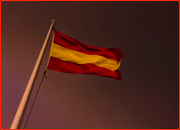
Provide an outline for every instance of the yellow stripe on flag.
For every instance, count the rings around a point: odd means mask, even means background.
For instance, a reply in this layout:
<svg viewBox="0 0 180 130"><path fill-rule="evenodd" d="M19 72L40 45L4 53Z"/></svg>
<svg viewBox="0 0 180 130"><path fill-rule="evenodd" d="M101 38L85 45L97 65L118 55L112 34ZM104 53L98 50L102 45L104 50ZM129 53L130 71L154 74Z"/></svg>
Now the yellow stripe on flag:
<svg viewBox="0 0 180 130"><path fill-rule="evenodd" d="M68 49L54 43L52 43L51 52L50 51L50 56L55 57L64 61L69 61L79 64L84 64L91 63L100 67L103 67L109 69L113 71L119 69L119 67L121 63L122 60L120 61L113 60L106 58L102 56L96 55L90 55L73 50Z"/></svg>

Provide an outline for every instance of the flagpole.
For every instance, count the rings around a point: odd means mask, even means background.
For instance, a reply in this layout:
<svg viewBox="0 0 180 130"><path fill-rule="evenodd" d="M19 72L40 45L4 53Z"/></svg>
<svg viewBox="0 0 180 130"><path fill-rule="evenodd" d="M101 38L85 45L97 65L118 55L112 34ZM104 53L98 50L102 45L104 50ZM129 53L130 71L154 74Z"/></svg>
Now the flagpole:
<svg viewBox="0 0 180 130"><path fill-rule="evenodd" d="M28 99L30 92L31 91L34 80L37 74L37 72L39 68L43 55L45 51L45 49L47 45L48 40L51 33L51 31L55 22L55 19L53 19L52 21L51 19L51 24L48 32L43 45L38 58L37 60L34 68L28 83L25 91L22 98L16 113L10 129L18 129L18 126L20 122L22 115Z"/></svg>

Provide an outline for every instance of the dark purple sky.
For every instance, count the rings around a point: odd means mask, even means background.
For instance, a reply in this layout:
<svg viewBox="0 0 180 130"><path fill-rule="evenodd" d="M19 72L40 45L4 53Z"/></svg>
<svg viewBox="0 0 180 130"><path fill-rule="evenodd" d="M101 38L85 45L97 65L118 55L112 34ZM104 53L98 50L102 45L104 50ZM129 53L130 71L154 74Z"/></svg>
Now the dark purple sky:
<svg viewBox="0 0 180 130"><path fill-rule="evenodd" d="M179 31L179 2L2 2L2 32L1 49L2 59L1 63L2 75L1 92L2 104L1 113L2 121L2 129L9 129L29 79L49 28L51 19L56 19L55 26L57 30L69 36L79 40L89 45L103 47L109 47L113 48L118 47L123 51L123 60L120 69L122 76L122 81L115 80L110 78L101 77L83 74L70 74L57 72L48 70L48 78L44 80L26 128L31 129L79 129L83 128L100 129L108 129L112 128L121 129L160 129L171 128L178 129L179 110L178 97L179 86L178 82L179 70L179 41L178 37ZM51 35L37 79L32 96L34 98L42 76L47 63L52 37ZM25 120L29 111L29 107L25 118ZM31 98L29 106L32 104ZM23 121L22 127L25 125Z"/></svg>

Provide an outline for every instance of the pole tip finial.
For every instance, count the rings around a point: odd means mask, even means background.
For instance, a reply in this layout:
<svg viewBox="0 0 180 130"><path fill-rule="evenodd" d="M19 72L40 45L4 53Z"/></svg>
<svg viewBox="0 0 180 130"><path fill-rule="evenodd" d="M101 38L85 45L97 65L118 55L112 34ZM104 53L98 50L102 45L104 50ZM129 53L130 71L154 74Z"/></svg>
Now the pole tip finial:
<svg viewBox="0 0 180 130"><path fill-rule="evenodd" d="M56 20L54 18L53 20L52 18L51 23Z"/></svg>

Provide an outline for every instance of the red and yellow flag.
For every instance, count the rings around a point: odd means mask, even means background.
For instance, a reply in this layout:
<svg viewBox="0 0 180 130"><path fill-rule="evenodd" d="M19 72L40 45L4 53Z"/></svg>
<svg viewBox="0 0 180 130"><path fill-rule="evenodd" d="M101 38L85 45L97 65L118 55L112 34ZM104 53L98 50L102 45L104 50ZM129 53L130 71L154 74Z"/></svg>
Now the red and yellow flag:
<svg viewBox="0 0 180 130"><path fill-rule="evenodd" d="M54 29L54 34L52 46L51 45L50 57L49 62L47 68L51 70L68 73L79 74L89 74L99 76L104 76L113 78L119 80L121 80L121 75L119 69L122 59L123 55L121 50L118 48L106 48L90 46L83 43L75 39L65 35L55 30Z"/></svg>

